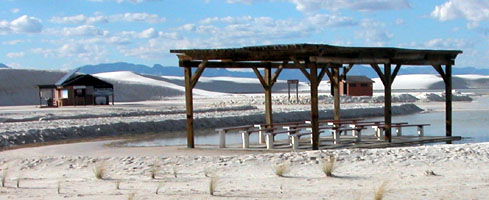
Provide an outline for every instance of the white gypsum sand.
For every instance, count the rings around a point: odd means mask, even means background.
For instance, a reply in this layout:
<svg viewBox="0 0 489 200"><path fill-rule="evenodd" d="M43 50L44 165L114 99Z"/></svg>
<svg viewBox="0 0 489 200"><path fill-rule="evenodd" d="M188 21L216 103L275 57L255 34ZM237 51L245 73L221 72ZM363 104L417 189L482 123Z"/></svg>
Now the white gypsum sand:
<svg viewBox="0 0 489 200"><path fill-rule="evenodd" d="M489 170L487 166L489 159L489 143L450 145L441 145L380 149L364 149L275 153L243 152L202 149L179 149L183 147L139 148L105 148L102 143L86 143L27 148L0 152L0 167L10 166L9 170L15 174L21 169L23 175L22 188L14 188L15 182L13 178L7 179L7 188L0 188L0 199L40 199L48 197L52 199L121 199L133 192L137 192L137 198L148 199L205 199L212 198L209 194L209 178L204 176L205 168L212 168L219 179L218 187L214 194L217 198L238 199L373 199L374 189L387 182L385 199L485 199L489 193ZM320 167L322 158L334 154L337 159L334 177L325 177ZM271 164L279 161L290 162L290 170L285 178L276 176L271 168ZM93 177L92 166L103 160L107 165L107 180L99 180ZM153 180L147 174L155 160L159 160L162 172L158 178ZM56 194L58 180L63 180L61 195ZM119 180L123 183L120 190L115 189L113 180ZM154 186L163 181L165 183L156 195ZM172 166L178 167L178 178L172 175ZM78 151L84 149L83 155Z"/></svg>

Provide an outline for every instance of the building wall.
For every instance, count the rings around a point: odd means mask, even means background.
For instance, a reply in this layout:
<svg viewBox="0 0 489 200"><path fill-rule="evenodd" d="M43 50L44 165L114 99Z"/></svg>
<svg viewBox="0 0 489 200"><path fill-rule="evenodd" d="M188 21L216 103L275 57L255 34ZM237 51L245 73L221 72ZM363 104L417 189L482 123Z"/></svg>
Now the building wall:
<svg viewBox="0 0 489 200"><path fill-rule="evenodd" d="M372 96L373 94L373 84L371 83L347 83L347 95L350 96Z"/></svg>
<svg viewBox="0 0 489 200"><path fill-rule="evenodd" d="M350 83L344 84L344 82L341 82L339 87L340 93L341 95L354 96L372 96L373 94L373 84L371 83ZM346 85L346 91L344 86L344 85Z"/></svg>

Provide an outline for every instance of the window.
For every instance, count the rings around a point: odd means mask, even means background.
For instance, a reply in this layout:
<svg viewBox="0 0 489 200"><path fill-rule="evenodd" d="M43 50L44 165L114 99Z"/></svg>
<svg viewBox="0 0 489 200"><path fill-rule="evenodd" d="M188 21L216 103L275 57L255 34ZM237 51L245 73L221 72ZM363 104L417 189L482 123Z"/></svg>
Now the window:
<svg viewBox="0 0 489 200"><path fill-rule="evenodd" d="M350 86L351 87L356 87L356 84L355 83L351 83Z"/></svg>
<svg viewBox="0 0 489 200"><path fill-rule="evenodd" d="M364 83L363 84L362 82L361 87L368 87L368 84Z"/></svg>
<svg viewBox="0 0 489 200"><path fill-rule="evenodd" d="M67 99L68 97L68 90L61 90L61 98L63 99Z"/></svg>

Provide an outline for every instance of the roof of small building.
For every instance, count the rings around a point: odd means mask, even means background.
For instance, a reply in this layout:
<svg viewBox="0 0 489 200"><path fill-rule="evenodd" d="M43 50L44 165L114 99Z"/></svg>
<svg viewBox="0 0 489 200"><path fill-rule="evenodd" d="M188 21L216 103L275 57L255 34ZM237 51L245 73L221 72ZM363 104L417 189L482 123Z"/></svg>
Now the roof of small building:
<svg viewBox="0 0 489 200"><path fill-rule="evenodd" d="M345 81L345 82L350 83L374 83L374 81L366 76L347 76Z"/></svg>

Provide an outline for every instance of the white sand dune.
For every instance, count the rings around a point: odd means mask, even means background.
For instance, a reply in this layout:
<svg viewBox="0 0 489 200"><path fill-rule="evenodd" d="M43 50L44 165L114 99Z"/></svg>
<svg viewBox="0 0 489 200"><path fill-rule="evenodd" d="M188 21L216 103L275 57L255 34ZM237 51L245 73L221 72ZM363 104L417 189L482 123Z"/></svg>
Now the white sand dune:
<svg viewBox="0 0 489 200"><path fill-rule="evenodd" d="M98 77L114 84L116 102L151 101L165 99L171 97L184 96L184 84L183 77L143 75L125 71L94 74ZM0 80L2 80L2 84L0 84L0 106L25 105L35 105L39 103L38 92L36 86L39 84L52 84L64 75L65 72L55 71L27 70L19 69L0 69ZM263 93L263 88L257 78L217 77L201 77L193 91L195 96L209 97L222 96L231 93L235 94L244 93ZM437 89L443 89L444 85L442 80L438 75L419 74L414 75L398 75L393 84L393 89L412 89L416 90ZM457 75L453 77L453 89L480 88L489 88L489 76L475 75ZM274 92L286 92L288 87L285 80L278 80L273 89ZM325 78L319 87L320 91L329 91L330 89L327 79ZM300 82L298 91L307 92L309 87L307 82ZM383 85L377 77L373 88L377 90L383 89Z"/></svg>
<svg viewBox="0 0 489 200"><path fill-rule="evenodd" d="M443 80L439 75L431 74L412 74L408 75L397 75L393 83L392 89L412 89L416 90L437 89L444 89L444 85ZM454 75L452 78L452 89L469 89L489 88L489 76L481 75ZM378 78L374 78L374 90L383 90L384 88L382 81Z"/></svg>

